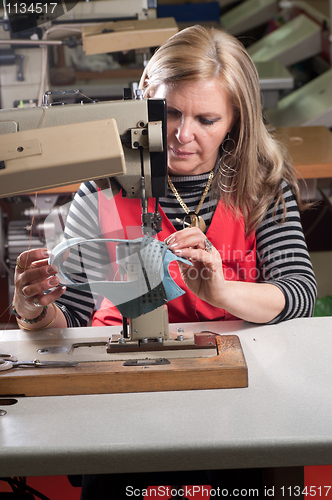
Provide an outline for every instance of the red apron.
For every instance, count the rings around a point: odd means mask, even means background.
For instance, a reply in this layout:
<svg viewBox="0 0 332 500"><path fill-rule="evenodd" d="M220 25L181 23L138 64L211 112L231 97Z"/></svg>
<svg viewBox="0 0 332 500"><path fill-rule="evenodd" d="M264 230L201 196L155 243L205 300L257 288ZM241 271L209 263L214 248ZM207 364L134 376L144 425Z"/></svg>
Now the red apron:
<svg viewBox="0 0 332 500"><path fill-rule="evenodd" d="M254 231L249 237L245 238L245 228L243 216L236 217L230 209L225 208L223 203L219 201L206 235L215 248L219 250L223 263L225 280L253 282L257 281L258 273L256 262L256 241ZM142 237L141 224L141 203L139 199L133 199L123 198L121 192L109 200L99 190L99 218L102 237L107 238L135 239ZM169 268L172 278L186 293L178 298L168 302L169 323L215 321L237 319L225 310L215 307L200 299L187 288L182 279L177 263L172 261ZM99 310L95 312L93 319L93 326L100 326L122 324L122 317L114 305L108 300L104 299ZM176 230L160 207L160 213L162 217L162 231L158 233L157 238L162 241ZM107 244L111 262L116 263L115 244ZM155 200L149 199L149 211L153 212ZM116 274L116 267L113 272Z"/></svg>

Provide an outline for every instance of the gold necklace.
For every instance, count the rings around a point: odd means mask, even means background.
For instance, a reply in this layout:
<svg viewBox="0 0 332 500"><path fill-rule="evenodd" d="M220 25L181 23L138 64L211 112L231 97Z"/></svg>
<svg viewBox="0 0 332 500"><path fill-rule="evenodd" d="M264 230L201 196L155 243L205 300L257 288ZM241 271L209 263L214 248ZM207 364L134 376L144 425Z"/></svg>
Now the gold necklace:
<svg viewBox="0 0 332 500"><path fill-rule="evenodd" d="M195 211L191 212L180 196L169 176L168 177L168 182L171 189L176 198L180 205L186 213L186 215L183 220L183 227L198 227L204 233L206 229L206 225L202 217L198 215L209 189L214 175L214 171L211 171L205 188L203 194L197 207Z"/></svg>

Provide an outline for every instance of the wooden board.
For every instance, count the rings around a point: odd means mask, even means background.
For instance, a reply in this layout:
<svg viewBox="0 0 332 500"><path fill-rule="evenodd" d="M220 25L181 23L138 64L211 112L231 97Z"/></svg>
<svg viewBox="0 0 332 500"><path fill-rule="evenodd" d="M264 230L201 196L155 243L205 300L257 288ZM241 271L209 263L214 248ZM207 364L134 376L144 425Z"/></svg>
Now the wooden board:
<svg viewBox="0 0 332 500"><path fill-rule="evenodd" d="M218 348L218 355L206 358L171 359L169 364L156 366L124 366L124 361L88 362L80 363L77 367L57 368L17 368L6 371L0 372L0 396L46 396L92 394L168 391L179 390L218 389L227 388L242 388L248 386L248 371L245 359L239 339L236 335L215 335Z"/></svg>
<svg viewBox="0 0 332 500"><path fill-rule="evenodd" d="M82 26L82 40L83 50L87 56L96 54L131 50L150 47L158 47L172 36L178 32L178 28L174 18L157 18L159 19L114 21L109 23L86 26Z"/></svg>
<svg viewBox="0 0 332 500"><path fill-rule="evenodd" d="M329 129L323 126L317 126L313 127L281 127L276 129L276 138L280 140L287 148L292 160L298 178L309 179L328 178L332 178L332 134Z"/></svg>

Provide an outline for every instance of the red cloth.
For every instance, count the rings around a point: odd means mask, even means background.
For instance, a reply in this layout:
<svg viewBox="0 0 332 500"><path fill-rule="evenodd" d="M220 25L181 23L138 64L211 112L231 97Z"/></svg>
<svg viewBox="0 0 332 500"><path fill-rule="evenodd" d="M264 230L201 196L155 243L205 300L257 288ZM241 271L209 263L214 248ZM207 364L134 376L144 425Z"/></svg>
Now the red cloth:
<svg viewBox="0 0 332 500"><path fill-rule="evenodd" d="M236 216L220 201L217 206L210 225L207 231L206 236L220 253L223 263L225 280L253 282L257 281L258 273L256 262L256 241L254 232L246 239L243 215ZM99 219L103 238L135 239L142 236L141 227L141 203L139 199L133 199L123 198L121 192L109 200L99 190ZM186 293L178 298L168 302L169 323L227 320L238 319L222 309L214 307L198 298L187 288L182 279L177 263L172 261L169 268L172 278ZM92 326L100 326L122 324L122 317L109 300L104 299L99 310L94 314ZM158 233L157 238L163 242L171 234L176 231L160 207L160 213L162 217L162 231ZM115 252L116 244L108 243L108 249L113 267L114 274L116 274L116 256ZM154 212L154 199L149 199L149 211Z"/></svg>

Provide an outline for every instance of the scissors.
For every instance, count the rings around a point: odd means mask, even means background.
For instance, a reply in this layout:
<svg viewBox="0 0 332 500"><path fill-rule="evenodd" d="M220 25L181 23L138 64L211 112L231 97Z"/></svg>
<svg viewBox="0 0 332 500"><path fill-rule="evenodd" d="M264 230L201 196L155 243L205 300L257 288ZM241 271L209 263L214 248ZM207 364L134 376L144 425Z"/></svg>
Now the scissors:
<svg viewBox="0 0 332 500"><path fill-rule="evenodd" d="M33 368L38 367L42 368L49 367L60 367L77 366L79 362L65 361L41 361L37 359L30 361L19 362L15 356L8 354L4 354L0 353L0 371L4 371L8 370L12 368Z"/></svg>

